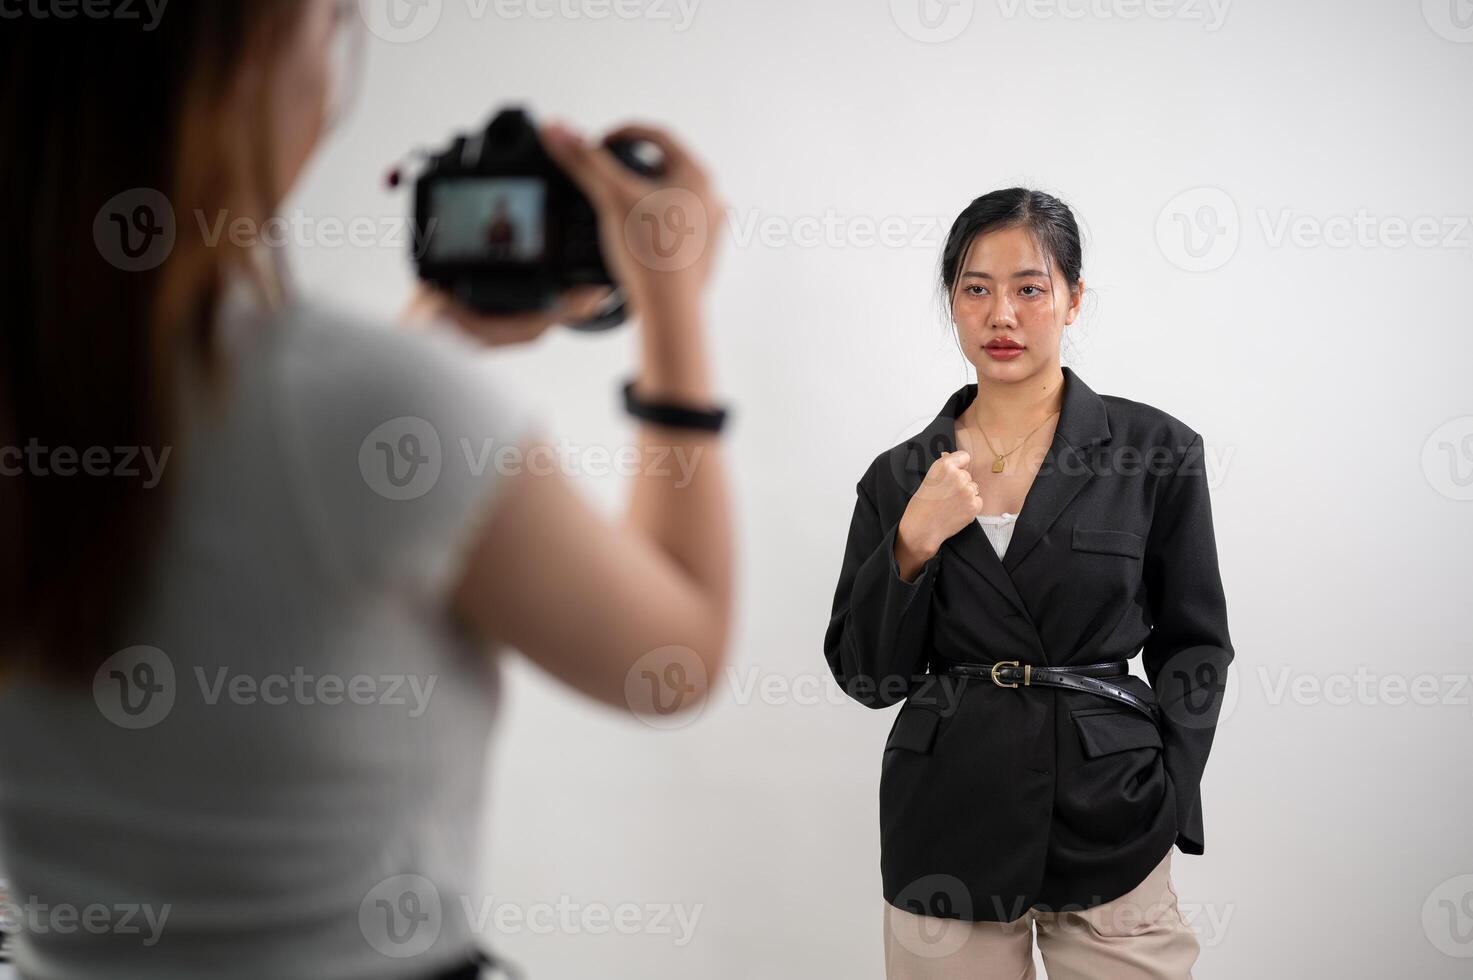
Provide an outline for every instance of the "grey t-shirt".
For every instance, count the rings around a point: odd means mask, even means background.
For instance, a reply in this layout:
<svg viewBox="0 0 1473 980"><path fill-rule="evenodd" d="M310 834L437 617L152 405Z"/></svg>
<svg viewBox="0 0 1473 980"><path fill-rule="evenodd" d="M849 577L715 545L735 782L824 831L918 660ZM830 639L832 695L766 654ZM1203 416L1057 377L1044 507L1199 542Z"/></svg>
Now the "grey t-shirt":
<svg viewBox="0 0 1473 980"><path fill-rule="evenodd" d="M174 495L141 604L90 692L16 684L0 692L0 860L23 931L16 964L30 978L383 978L422 975L465 954L473 939L469 923L487 750L499 695L497 649L477 648L449 619L446 603L478 526L490 513L536 418L486 363L485 350L444 326L408 331L358 321L319 305L297 302L275 315L262 313L236 296L220 319L231 365L217 412L196 400L164 470Z"/></svg>

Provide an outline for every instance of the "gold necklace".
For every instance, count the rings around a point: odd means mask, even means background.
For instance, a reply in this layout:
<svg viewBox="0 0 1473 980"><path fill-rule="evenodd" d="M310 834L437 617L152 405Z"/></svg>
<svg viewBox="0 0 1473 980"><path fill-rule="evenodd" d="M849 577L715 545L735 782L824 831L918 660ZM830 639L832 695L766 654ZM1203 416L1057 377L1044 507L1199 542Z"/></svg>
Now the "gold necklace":
<svg viewBox="0 0 1473 980"><path fill-rule="evenodd" d="M1007 453L999 454L991 444L983 428L979 425L978 430L981 434L989 449L995 456L991 466L991 472L1000 473L1004 471L1006 457L1011 455L1024 445L1027 441L1042 425L1047 423L1048 419L1059 411L1055 410L1046 415L1043 421L1026 435L1020 443Z"/></svg>

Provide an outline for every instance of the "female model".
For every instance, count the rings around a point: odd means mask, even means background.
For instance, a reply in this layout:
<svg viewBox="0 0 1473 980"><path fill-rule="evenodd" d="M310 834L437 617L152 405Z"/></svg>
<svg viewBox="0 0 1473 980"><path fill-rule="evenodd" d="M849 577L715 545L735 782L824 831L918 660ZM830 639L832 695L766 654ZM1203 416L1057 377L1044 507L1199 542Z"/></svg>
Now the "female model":
<svg viewBox="0 0 1473 980"><path fill-rule="evenodd" d="M483 371L483 345L530 340L556 322L589 316L602 297L579 294L549 313L482 319L433 294L416 307L448 315L411 332L300 298L232 234L211 242L202 227L264 227L291 189L322 137L335 79L332 54L364 28L354 0L255 0L176 4L147 32L121 18L19 16L0 29L0 290L8 307L0 324L0 605L0 857L20 909L16 964L22 978L470 980L482 971L473 873L490 734L500 705L499 659L508 646L591 699L658 715L700 703L724 663L733 577L720 437L710 428L639 426L640 449L689 450L703 461L694 476L640 466L626 519L606 521L566 477L540 421ZM624 220L667 181L718 213L705 170L669 135L638 127L623 132L661 145L665 177L636 177L606 150L561 127L541 133L549 151L596 206L609 267L639 313L643 356L632 411L656 399L696 408L711 400L700 310L712 249L676 270L655 271ZM177 238L151 265L145 259L169 208ZM168 460L157 485L138 479L146 456ZM128 469L106 470L113 447L133 447ZM30 468L10 449L56 449ZM128 910L126 922L92 920L93 909ZM459 446L494 457L471 466ZM30 924L55 909L55 928ZM662 680L678 663L678 691Z"/></svg>
<svg viewBox="0 0 1473 980"><path fill-rule="evenodd" d="M1199 433L1162 410L1122 397L1098 394L1059 360L1060 335L1078 314L1084 286L1078 225L1067 205L1044 193L1014 187L979 197L956 219L943 252L941 273L961 348L978 379L953 393L924 431L877 456L857 484L857 498L824 647L830 670L851 697L874 709L903 701L884 750L880 794L881 852L888 978L1032 978L1032 927L1051 980L1189 977L1199 944L1180 913L1170 879L1171 847L1201 855L1204 839L1199 786L1213 737L1226 670L1232 658ZM1140 650L1146 680L1128 674L1127 660Z"/></svg>

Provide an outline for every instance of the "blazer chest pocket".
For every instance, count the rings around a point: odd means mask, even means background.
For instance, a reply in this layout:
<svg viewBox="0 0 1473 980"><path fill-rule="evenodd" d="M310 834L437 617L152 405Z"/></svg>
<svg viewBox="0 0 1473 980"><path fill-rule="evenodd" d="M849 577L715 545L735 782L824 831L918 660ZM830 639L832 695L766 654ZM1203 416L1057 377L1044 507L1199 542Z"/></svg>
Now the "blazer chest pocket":
<svg viewBox="0 0 1473 980"><path fill-rule="evenodd" d="M1143 536L1130 531L1101 528L1092 528L1075 526L1072 533L1072 546L1074 550L1080 551L1140 558L1144 556L1146 542Z"/></svg>
<svg viewBox="0 0 1473 980"><path fill-rule="evenodd" d="M885 753L888 754L893 748L922 754L929 754L934 743L940 720L938 712L923 708L902 707L885 744Z"/></svg>
<svg viewBox="0 0 1473 980"><path fill-rule="evenodd" d="M1148 718L1130 709L1119 711L1107 708L1073 712L1072 719L1078 731L1082 748L1086 757L1093 758L1133 749L1163 748L1163 741L1158 726Z"/></svg>

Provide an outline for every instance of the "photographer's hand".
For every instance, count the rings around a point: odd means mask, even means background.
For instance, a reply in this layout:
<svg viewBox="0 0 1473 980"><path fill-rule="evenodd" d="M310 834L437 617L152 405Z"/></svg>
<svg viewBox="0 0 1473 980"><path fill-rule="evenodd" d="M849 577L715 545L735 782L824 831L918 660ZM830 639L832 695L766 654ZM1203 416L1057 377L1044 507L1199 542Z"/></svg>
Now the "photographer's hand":
<svg viewBox="0 0 1473 980"><path fill-rule="evenodd" d="M496 346L525 343L535 339L553 325L578 322L594 315L613 290L602 286L589 286L572 289L562 294L554 309L499 316L483 315L468 309L444 292L420 283L413 297L401 315L401 323L412 326L438 318L450 319L466 332L489 346Z"/></svg>
<svg viewBox="0 0 1473 980"><path fill-rule="evenodd" d="M590 143L560 123L543 126L540 136L549 154L579 186L598 212L602 251L614 279L622 286L631 311L646 320L693 326L699 319L700 299L710 274L724 220L724 209L714 193L709 176L686 147L664 129L647 125L626 125L607 133L601 146ZM610 142L623 139L651 142L664 156L661 175L646 178L628 168L607 148Z"/></svg>

